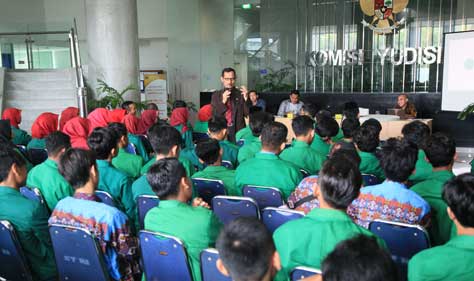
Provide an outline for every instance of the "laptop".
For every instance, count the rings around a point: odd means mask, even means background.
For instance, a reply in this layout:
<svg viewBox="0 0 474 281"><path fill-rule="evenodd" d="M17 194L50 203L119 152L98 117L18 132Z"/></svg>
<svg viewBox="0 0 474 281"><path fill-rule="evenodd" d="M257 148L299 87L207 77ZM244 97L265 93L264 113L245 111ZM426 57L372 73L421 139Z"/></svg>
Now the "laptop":
<svg viewBox="0 0 474 281"><path fill-rule="evenodd" d="M400 117L400 119L408 119L408 117L403 109L395 108L390 108L392 109L387 109L387 115L396 115Z"/></svg>

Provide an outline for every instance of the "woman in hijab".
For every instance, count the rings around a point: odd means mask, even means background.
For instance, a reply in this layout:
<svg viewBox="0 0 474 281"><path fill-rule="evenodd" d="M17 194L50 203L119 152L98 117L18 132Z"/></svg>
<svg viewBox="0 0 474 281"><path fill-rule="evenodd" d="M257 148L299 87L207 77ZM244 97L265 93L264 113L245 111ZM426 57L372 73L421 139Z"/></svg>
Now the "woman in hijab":
<svg viewBox="0 0 474 281"><path fill-rule="evenodd" d="M106 127L110 121L110 113L107 109L103 108L97 108L90 113L89 114L87 118L90 122L90 131L91 131L98 127Z"/></svg>
<svg viewBox="0 0 474 281"><path fill-rule="evenodd" d="M142 135L142 132L140 130L140 120L136 116L131 114L127 114L123 119L122 121L127 129L129 142L135 145L138 155L140 155L146 163L150 159L149 155L139 135Z"/></svg>
<svg viewBox="0 0 474 281"><path fill-rule="evenodd" d="M45 137L58 129L58 119L59 115L50 112L46 112L39 115L37 119L34 122L32 126L32 140L28 144L27 149L45 149Z"/></svg>
<svg viewBox="0 0 474 281"><path fill-rule="evenodd" d="M207 104L209 105L205 105L199 110L198 115L198 121L196 121L194 125L193 132L195 132L205 134L208 132L208 121L211 119L212 115L212 108L211 104Z"/></svg>
<svg viewBox="0 0 474 281"><path fill-rule="evenodd" d="M170 119L170 125L176 128L181 133L183 140L184 148L193 148L192 133L192 128L188 122L189 114L187 107L176 107L172 112Z"/></svg>
<svg viewBox="0 0 474 281"><path fill-rule="evenodd" d="M26 146L31 140L31 136L25 131L19 128L19 124L21 123L22 119L21 114L21 110L16 108L8 108L3 111L2 119L9 120L11 126L12 136L12 142L16 145L24 145Z"/></svg>
<svg viewBox="0 0 474 281"><path fill-rule="evenodd" d="M76 107L67 107L66 109L61 112L59 123L59 130L62 131L65 124L70 120L78 116L79 116L79 109Z"/></svg>
<svg viewBox="0 0 474 281"><path fill-rule="evenodd" d="M127 113L128 112L124 109L116 109L109 111L109 122L112 123L114 122L121 123L123 119Z"/></svg>
<svg viewBox="0 0 474 281"><path fill-rule="evenodd" d="M87 138L89 134L90 130L90 122L87 118L75 117L67 122L64 126L63 133L67 134L70 138L72 148L79 148L89 150L87 142Z"/></svg>
<svg viewBox="0 0 474 281"><path fill-rule="evenodd" d="M155 124L158 118L158 111L154 110L144 110L141 114L141 118L139 124L139 129L141 134L145 134L152 125Z"/></svg>

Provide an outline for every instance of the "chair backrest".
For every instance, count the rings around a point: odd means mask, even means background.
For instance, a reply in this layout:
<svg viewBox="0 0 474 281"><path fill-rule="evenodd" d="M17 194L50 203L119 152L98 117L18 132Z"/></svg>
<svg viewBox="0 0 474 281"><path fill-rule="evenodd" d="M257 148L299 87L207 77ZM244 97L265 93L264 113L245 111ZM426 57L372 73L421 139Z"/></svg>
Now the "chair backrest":
<svg viewBox="0 0 474 281"><path fill-rule="evenodd" d="M87 230L83 228L54 224L50 226L50 234L53 246L59 276L59 280L77 281L84 280L92 280L103 281L110 280L104 261L102 252L92 234Z"/></svg>
<svg viewBox="0 0 474 281"><path fill-rule="evenodd" d="M45 149L36 149L32 148L34 149L28 149L28 157L33 165L37 165L40 164L45 161L48 157L47 150Z"/></svg>
<svg viewBox="0 0 474 281"><path fill-rule="evenodd" d="M200 255L201 266L202 280L205 281L231 281L231 278L222 274L217 268L216 263L219 257L218 251L214 248L210 248L202 251Z"/></svg>
<svg viewBox="0 0 474 281"><path fill-rule="evenodd" d="M20 152L25 158L28 158L28 154L27 147L24 145L16 145L16 146Z"/></svg>
<svg viewBox="0 0 474 281"><path fill-rule="evenodd" d="M272 233L280 226L289 221L297 219L304 217L304 212L286 209L282 208L268 207L263 210L262 215L262 220L268 230Z"/></svg>
<svg viewBox="0 0 474 281"><path fill-rule="evenodd" d="M135 145L132 143L128 143L128 144L124 149L127 153L132 154L137 154L137 150Z"/></svg>
<svg viewBox="0 0 474 281"><path fill-rule="evenodd" d="M249 197L254 199L258 204L261 210L267 207L278 207L284 205L283 195L280 190L274 187L269 187L249 185L244 185L243 190L243 196Z"/></svg>
<svg viewBox="0 0 474 281"><path fill-rule="evenodd" d="M192 135L193 142L195 143L201 140L208 139L209 137L210 136L206 133L193 132Z"/></svg>
<svg viewBox="0 0 474 281"><path fill-rule="evenodd" d="M192 276L188 261L185 247L182 241L175 237L161 233L142 230L139 234L141 253L142 253L144 269L146 280L175 281L175 280L186 281L192 281Z"/></svg>
<svg viewBox="0 0 474 281"><path fill-rule="evenodd" d="M0 220L0 280L6 280L19 281L26 280L33 281L27 262L20 244L13 227L8 221L4 220Z"/></svg>
<svg viewBox="0 0 474 281"><path fill-rule="evenodd" d="M408 260L417 253L430 247L429 237L427 231L422 227L418 225L413 225L402 223L379 220L374 220L369 225L369 230L385 241L386 244L392 256L392 258L397 264L399 268L401 276L406 276Z"/></svg>
<svg viewBox="0 0 474 281"><path fill-rule="evenodd" d="M227 160L222 160L221 162L221 166L225 167L229 169L234 169L234 167L232 163L233 162L231 162Z"/></svg>
<svg viewBox="0 0 474 281"><path fill-rule="evenodd" d="M307 171L304 169L300 169L300 171L303 176L303 178L305 178L311 176L311 174Z"/></svg>
<svg viewBox="0 0 474 281"><path fill-rule="evenodd" d="M211 206L213 197L219 195L226 195L226 191L223 183L222 180L218 180L199 178L193 178L192 180L194 188L198 196L200 197Z"/></svg>
<svg viewBox="0 0 474 281"><path fill-rule="evenodd" d="M291 271L290 276L290 280L293 281L298 281L305 278L316 275L318 275L322 274L320 270L308 267L302 266L297 266Z"/></svg>
<svg viewBox="0 0 474 281"><path fill-rule="evenodd" d="M25 186L20 188L20 193L25 197L31 200L36 201L42 204L45 204L45 200L40 191L38 188L30 188Z"/></svg>
<svg viewBox="0 0 474 281"><path fill-rule="evenodd" d="M140 229L144 229L144 220L146 215L149 210L159 205L159 199L157 196L151 195L141 195L137 197L137 205L139 221Z"/></svg>
<svg viewBox="0 0 474 281"><path fill-rule="evenodd" d="M230 196L215 196L212 200L213 211L223 224L226 224L239 217L254 217L258 219L260 218L260 213L257 202L251 198L246 197Z"/></svg>
<svg viewBox="0 0 474 281"><path fill-rule="evenodd" d="M237 146L242 147L245 143L245 139L240 139L236 142Z"/></svg>
<svg viewBox="0 0 474 281"><path fill-rule="evenodd" d="M95 193L95 195L99 198L101 202L110 206L115 207L117 206L114 200L111 195L107 192L105 191L101 191L97 190Z"/></svg>
<svg viewBox="0 0 474 281"><path fill-rule="evenodd" d="M152 153L154 152L150 142L147 137L146 135L139 135L140 140L141 140L144 147L147 152L148 153Z"/></svg>
<svg viewBox="0 0 474 281"><path fill-rule="evenodd" d="M367 186L376 185L380 183L380 181L375 175L367 174L362 174L362 175L364 186Z"/></svg>

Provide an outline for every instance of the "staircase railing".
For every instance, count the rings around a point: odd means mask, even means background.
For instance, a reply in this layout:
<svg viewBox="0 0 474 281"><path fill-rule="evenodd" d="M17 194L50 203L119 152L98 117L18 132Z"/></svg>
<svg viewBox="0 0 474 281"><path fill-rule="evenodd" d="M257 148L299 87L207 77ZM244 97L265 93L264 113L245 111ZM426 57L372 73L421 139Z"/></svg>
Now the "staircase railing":
<svg viewBox="0 0 474 281"><path fill-rule="evenodd" d="M78 108L79 108L81 117L87 117L87 89L85 86L83 73L80 55L79 44L76 29L77 31L76 21L74 18L74 27L70 30L69 34L70 48L71 59L72 65L75 70L77 93Z"/></svg>

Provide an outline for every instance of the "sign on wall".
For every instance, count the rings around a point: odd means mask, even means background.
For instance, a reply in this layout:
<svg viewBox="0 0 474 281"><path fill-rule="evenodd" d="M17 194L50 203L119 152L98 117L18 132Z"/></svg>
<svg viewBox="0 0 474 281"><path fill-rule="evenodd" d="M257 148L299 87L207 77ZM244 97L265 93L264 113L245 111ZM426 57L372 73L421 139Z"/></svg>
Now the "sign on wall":
<svg viewBox="0 0 474 281"><path fill-rule="evenodd" d="M145 98L146 102L151 103L156 103L158 107L159 111L159 115L160 119L166 119L168 114L167 109L167 100L168 96L167 91L167 86L166 73L163 71L141 71L141 77L140 77L143 82L143 86L145 94Z"/></svg>

